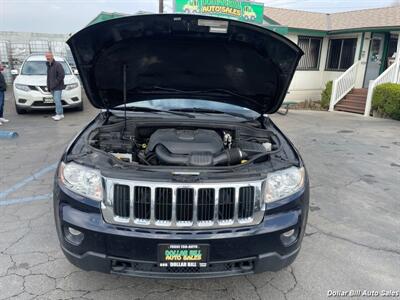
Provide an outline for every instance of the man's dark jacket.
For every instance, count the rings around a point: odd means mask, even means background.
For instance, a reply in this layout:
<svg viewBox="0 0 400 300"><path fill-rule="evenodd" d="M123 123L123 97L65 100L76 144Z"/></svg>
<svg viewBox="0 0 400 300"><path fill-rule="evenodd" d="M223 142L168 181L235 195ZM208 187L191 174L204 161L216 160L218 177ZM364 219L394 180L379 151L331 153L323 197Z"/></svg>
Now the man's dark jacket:
<svg viewBox="0 0 400 300"><path fill-rule="evenodd" d="M5 91L6 91L7 86L5 80L5 79L2 73L0 71L0 91L4 92Z"/></svg>
<svg viewBox="0 0 400 300"><path fill-rule="evenodd" d="M64 79L65 75L64 69L63 68L61 64L53 59L52 63L47 62L47 87L49 91L61 90L65 89Z"/></svg>

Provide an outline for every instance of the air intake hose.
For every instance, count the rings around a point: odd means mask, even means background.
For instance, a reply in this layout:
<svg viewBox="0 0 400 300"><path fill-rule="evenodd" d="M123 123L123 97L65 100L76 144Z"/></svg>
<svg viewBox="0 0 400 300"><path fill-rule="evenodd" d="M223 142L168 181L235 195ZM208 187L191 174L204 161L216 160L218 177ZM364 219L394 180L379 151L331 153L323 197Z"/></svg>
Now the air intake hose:
<svg viewBox="0 0 400 300"><path fill-rule="evenodd" d="M218 154L214 155L210 153L194 153L187 155L179 155L169 152L167 148L160 144L155 147L155 152L157 157L162 164L172 165L193 166L205 166L228 165L232 165L239 164L247 155L238 148L228 149Z"/></svg>

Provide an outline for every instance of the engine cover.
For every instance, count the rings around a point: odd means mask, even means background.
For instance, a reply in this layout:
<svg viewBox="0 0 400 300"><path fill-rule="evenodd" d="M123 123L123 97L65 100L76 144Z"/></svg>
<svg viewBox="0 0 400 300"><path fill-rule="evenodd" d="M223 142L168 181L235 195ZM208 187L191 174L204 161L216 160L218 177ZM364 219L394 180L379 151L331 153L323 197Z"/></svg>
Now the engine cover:
<svg viewBox="0 0 400 300"><path fill-rule="evenodd" d="M188 155L194 153L205 153L216 154L222 152L224 147L222 139L215 131L203 129L189 130L184 129L184 130L171 129L158 129L151 135L148 146L148 151L154 151L155 147L161 144L173 154Z"/></svg>

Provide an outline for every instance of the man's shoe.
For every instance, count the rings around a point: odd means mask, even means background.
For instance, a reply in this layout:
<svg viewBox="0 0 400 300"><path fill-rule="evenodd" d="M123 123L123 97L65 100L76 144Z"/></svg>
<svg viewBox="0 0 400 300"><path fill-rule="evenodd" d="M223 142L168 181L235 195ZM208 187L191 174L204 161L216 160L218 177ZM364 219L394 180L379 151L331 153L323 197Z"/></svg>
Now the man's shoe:
<svg viewBox="0 0 400 300"><path fill-rule="evenodd" d="M63 113L62 115L56 115L52 117L54 119L52 120L58 121L62 120L64 117Z"/></svg>
<svg viewBox="0 0 400 300"><path fill-rule="evenodd" d="M9 120L4 118L0 118L0 123L5 123L9 122Z"/></svg>

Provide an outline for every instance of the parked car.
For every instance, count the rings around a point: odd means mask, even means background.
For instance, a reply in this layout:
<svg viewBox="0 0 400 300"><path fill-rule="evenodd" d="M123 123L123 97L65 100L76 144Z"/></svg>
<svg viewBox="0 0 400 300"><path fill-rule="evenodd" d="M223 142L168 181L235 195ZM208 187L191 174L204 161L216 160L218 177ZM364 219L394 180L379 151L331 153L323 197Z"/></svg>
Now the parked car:
<svg viewBox="0 0 400 300"><path fill-rule="evenodd" d="M284 37L262 27L242 22L213 17L171 14L130 16L92 25L75 34L69 40L85 90L92 105L103 110L78 135L67 148L59 163L54 183L54 213L60 245L68 260L82 269L134 276L179 278L228 276L279 270L292 263L299 252L306 226L309 203L309 181L303 161L294 146L268 116L278 110L283 101L302 52L296 45Z"/></svg>
<svg viewBox="0 0 400 300"><path fill-rule="evenodd" d="M37 110L47 110L56 108L51 94L47 89L47 72L46 59L44 55L30 55L23 63L20 70L12 70L12 75L17 75L14 81L13 86L16 110L19 115L28 111ZM66 86L62 93L62 103L64 108L74 108L78 110L83 110L82 93L81 85L76 75L76 72L74 73L66 60L60 57L54 57L56 61L60 62L64 69L65 73L65 77L64 81Z"/></svg>

